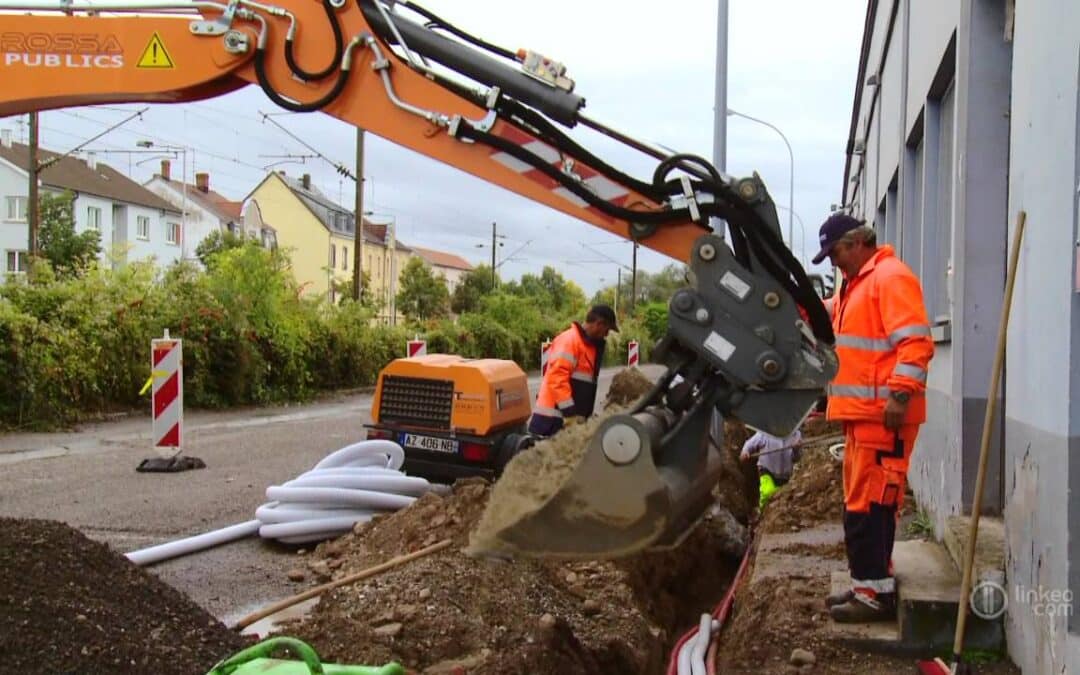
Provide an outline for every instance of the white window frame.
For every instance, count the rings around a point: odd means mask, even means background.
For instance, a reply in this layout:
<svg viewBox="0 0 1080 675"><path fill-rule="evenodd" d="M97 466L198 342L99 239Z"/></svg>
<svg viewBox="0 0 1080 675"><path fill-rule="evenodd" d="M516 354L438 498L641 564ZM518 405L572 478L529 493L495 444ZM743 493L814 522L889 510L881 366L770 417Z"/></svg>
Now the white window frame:
<svg viewBox="0 0 1080 675"><path fill-rule="evenodd" d="M331 242L329 253L329 268L334 269L336 265L336 245Z"/></svg>
<svg viewBox="0 0 1080 675"><path fill-rule="evenodd" d="M87 206L87 228L93 230L101 232L101 221L102 211L100 207L92 206Z"/></svg>
<svg viewBox="0 0 1080 675"><path fill-rule="evenodd" d="M181 227L179 223L173 222L166 222L166 243L176 246L180 245L180 240L182 236Z"/></svg>
<svg viewBox="0 0 1080 675"><path fill-rule="evenodd" d="M27 222L28 197L22 196L8 196L6 199L6 215L5 220L9 222Z"/></svg>
<svg viewBox="0 0 1080 675"><path fill-rule="evenodd" d="M26 274L28 266L28 252L25 250L7 250L5 257L5 271L9 274ZM11 269L11 255L14 254L15 268Z"/></svg>
<svg viewBox="0 0 1080 675"><path fill-rule="evenodd" d="M136 218L136 237L141 240L150 241L150 220L149 216L138 215Z"/></svg>

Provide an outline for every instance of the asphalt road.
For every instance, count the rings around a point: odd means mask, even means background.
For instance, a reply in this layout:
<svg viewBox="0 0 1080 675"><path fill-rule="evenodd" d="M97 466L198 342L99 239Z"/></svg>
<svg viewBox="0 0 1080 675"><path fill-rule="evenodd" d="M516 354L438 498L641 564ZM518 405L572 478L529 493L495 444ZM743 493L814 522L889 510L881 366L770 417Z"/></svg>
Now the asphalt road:
<svg viewBox="0 0 1080 675"><path fill-rule="evenodd" d="M175 474L141 474L134 471L141 460L152 455L150 417L136 416L113 422L87 425L71 433L39 434L11 434L0 436L0 516L53 519L65 522L93 538L125 552L251 520L267 488L302 474L328 454L363 437L362 425L370 420L371 394L334 396L308 405L248 409L228 412L192 412L185 416L184 454L201 458L208 465L205 469ZM148 569L226 622L272 601L302 590L302 586L286 580L286 572L298 564L296 550L252 538L153 566ZM599 400L603 398L617 368L601 372ZM645 366L646 373L654 377L661 371L655 366ZM534 396L540 377L532 376L529 383Z"/></svg>

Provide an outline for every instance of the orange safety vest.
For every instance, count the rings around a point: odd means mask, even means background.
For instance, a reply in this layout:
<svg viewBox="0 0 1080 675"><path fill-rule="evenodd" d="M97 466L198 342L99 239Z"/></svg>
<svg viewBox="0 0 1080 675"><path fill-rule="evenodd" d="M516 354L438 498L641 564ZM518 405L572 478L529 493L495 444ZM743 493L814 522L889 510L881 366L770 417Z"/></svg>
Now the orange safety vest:
<svg viewBox="0 0 1080 675"><path fill-rule="evenodd" d="M903 424L919 424L926 420L925 393L928 365L935 352L920 283L910 268L896 257L891 246L886 245L879 248L852 279L845 279L835 300L833 318L839 369L828 389L827 418L831 420L863 420L881 422L888 397L892 391L906 392L911 396Z"/></svg>
<svg viewBox="0 0 1080 675"><path fill-rule="evenodd" d="M559 418L571 415L589 416L593 412L597 388L597 380L604 350L604 342L591 340L577 322L560 334L553 340L548 353L548 366L539 391L534 414Z"/></svg>

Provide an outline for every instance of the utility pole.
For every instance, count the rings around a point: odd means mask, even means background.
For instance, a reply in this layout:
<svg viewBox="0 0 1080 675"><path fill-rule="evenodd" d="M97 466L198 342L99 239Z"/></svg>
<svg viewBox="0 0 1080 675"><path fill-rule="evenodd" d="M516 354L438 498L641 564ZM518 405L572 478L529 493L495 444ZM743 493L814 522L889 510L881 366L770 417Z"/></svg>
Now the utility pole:
<svg viewBox="0 0 1080 675"><path fill-rule="evenodd" d="M632 266L631 294L629 311L632 315L635 307L637 291L637 258L638 244L635 240L633 244Z"/></svg>
<svg viewBox="0 0 1080 675"><path fill-rule="evenodd" d="M622 268L618 266L617 271L617 282L614 305L614 311L617 317L618 315L618 307L619 297L621 293L621 272Z"/></svg>
<svg viewBox="0 0 1080 675"><path fill-rule="evenodd" d="M715 77L714 112L713 164L719 172L726 173L727 136L727 126L728 60L728 0L718 0L717 35ZM715 233L724 238L726 233L723 219L713 218L711 222Z"/></svg>
<svg viewBox="0 0 1080 675"><path fill-rule="evenodd" d="M492 250L491 273L491 291L494 292L496 285L496 265L497 227L496 222L492 222L492 241L491 246Z"/></svg>
<svg viewBox="0 0 1080 675"><path fill-rule="evenodd" d="M31 260L37 257L38 251L38 234L40 217L38 187L39 164L38 157L39 127L38 112L30 112L29 130L28 189L27 219L28 223L28 254Z"/></svg>
<svg viewBox="0 0 1080 675"><path fill-rule="evenodd" d="M364 249L363 234L363 219L364 155L364 128L356 127L356 148L355 171L357 177L355 193L355 228L353 282L353 300L359 303L362 296L362 265Z"/></svg>

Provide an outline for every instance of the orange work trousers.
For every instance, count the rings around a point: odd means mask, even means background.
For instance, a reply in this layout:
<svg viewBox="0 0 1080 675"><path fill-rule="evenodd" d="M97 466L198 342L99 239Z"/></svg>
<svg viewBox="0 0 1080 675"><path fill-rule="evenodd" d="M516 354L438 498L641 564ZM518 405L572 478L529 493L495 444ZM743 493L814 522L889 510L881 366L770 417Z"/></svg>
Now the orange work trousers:
<svg viewBox="0 0 1080 675"><path fill-rule="evenodd" d="M903 502L910 457L918 431L918 425L903 425L897 433L886 429L881 422L844 422L845 440L843 479L845 506L844 519L845 543L854 591L870 598L891 598L895 592L895 583L892 575L891 558L895 536L897 512Z"/></svg>

